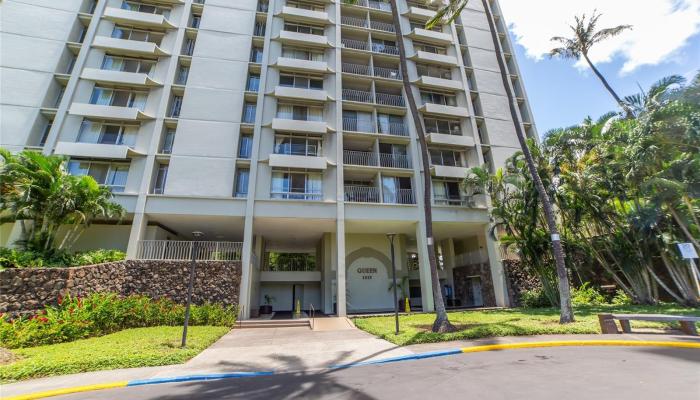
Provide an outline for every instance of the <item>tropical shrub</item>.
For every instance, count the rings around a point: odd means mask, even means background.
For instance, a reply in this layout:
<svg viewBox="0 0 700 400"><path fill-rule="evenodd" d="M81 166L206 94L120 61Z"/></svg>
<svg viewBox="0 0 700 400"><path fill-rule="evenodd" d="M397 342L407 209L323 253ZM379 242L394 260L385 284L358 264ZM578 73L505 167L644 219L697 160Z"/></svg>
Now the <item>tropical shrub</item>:
<svg viewBox="0 0 700 400"><path fill-rule="evenodd" d="M633 304L633 302L631 298L627 295L624 290L620 289L618 289L613 297L610 301L610 304L615 305L628 305Z"/></svg>
<svg viewBox="0 0 700 400"><path fill-rule="evenodd" d="M159 326L175 326L183 324L185 307L168 299L153 299L147 296L133 295L121 298L114 293L94 293L85 297L67 297L60 300L58 305L47 307L33 316L10 319L7 315L0 317L0 346L8 348L26 347L65 342L102 335L129 328ZM193 305L191 310L190 325L234 326L238 311L236 306L225 306L218 304L206 303L202 305Z"/></svg>
<svg viewBox="0 0 700 400"><path fill-rule="evenodd" d="M572 304L575 306L593 306L602 305L607 303L605 296L602 295L599 290L592 286L591 286L589 282L585 282L584 284L577 288L573 288L571 293L572 297Z"/></svg>
<svg viewBox="0 0 700 400"><path fill-rule="evenodd" d="M124 260L126 255L124 252L117 250L106 250L102 249L70 254L66 252L55 252L49 255L41 252L20 250L16 249L0 248L0 269L5 268L33 268L64 267L88 265Z"/></svg>
<svg viewBox="0 0 700 400"><path fill-rule="evenodd" d="M540 308L549 307L553 306L553 304L542 288L533 289L524 291L520 294L520 302L522 307L531 308Z"/></svg>

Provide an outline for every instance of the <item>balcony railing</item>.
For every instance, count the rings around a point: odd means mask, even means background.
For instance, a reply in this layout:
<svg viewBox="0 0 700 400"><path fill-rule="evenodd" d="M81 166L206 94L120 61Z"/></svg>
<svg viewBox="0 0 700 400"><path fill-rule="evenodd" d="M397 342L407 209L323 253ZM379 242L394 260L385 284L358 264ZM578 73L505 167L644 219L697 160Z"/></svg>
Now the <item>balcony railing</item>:
<svg viewBox="0 0 700 400"><path fill-rule="evenodd" d="M378 154L373 152L361 151L347 150L343 150L343 162L350 165L373 166L378 166Z"/></svg>
<svg viewBox="0 0 700 400"><path fill-rule="evenodd" d="M411 168L411 163L410 158L406 155L399 155L384 153L380 153L379 156L380 164L382 167L395 168Z"/></svg>
<svg viewBox="0 0 700 400"><path fill-rule="evenodd" d="M389 79L401 80L402 76L401 71L398 69L382 67L377 67L373 67L374 75L375 76L384 78Z"/></svg>
<svg viewBox="0 0 700 400"><path fill-rule="evenodd" d="M383 31L388 32L395 32L395 28L393 24L385 22L371 20L370 23L370 27L371 29Z"/></svg>
<svg viewBox="0 0 700 400"><path fill-rule="evenodd" d="M373 97L371 92L364 91L352 89L342 89L342 99L348 101L360 102L367 103L373 103Z"/></svg>
<svg viewBox="0 0 700 400"><path fill-rule="evenodd" d="M381 203L381 198L379 190L377 187L369 186L349 185L345 185L345 201L350 202L375 203Z"/></svg>
<svg viewBox="0 0 700 400"><path fill-rule="evenodd" d="M399 55L399 51L398 47L392 45L388 45L380 43L372 43L360 40L344 38L341 38L341 42L344 47L352 49L359 50L371 51L377 53L392 55Z"/></svg>
<svg viewBox="0 0 700 400"><path fill-rule="evenodd" d="M397 136L408 136L408 132L405 125L402 123L395 123L391 122L387 124L378 124L380 134L385 134Z"/></svg>
<svg viewBox="0 0 700 400"><path fill-rule="evenodd" d="M272 191L271 194L271 199L279 199L302 200L322 200L323 194L321 193L314 193L292 192L276 192Z"/></svg>
<svg viewBox="0 0 700 400"><path fill-rule="evenodd" d="M138 242L137 253L137 259L152 260L191 260L194 254L194 260L203 261L220 260L224 261L241 260L242 246L242 242L205 241L197 242L195 251L195 242L191 241L147 240L142 240Z"/></svg>
<svg viewBox="0 0 700 400"><path fill-rule="evenodd" d="M341 38L341 42L343 45L343 47L359 50L365 50L369 51L370 50L370 46L369 42L358 40L353 39Z"/></svg>
<svg viewBox="0 0 700 400"><path fill-rule="evenodd" d="M369 26L368 21L365 19L343 15L342 17L341 15L341 23L344 25L359 27L366 28Z"/></svg>
<svg viewBox="0 0 700 400"><path fill-rule="evenodd" d="M435 205L446 206L467 206L469 203L469 199L460 196L440 195L433 195L433 201Z"/></svg>
<svg viewBox="0 0 700 400"><path fill-rule="evenodd" d="M404 99L402 95L398 95L383 93L376 93L375 98L376 96L376 103L378 104L399 107L405 107L405 103Z"/></svg>
<svg viewBox="0 0 700 400"><path fill-rule="evenodd" d="M402 168L407 169L411 168L411 163L410 158L406 155L399 155L384 153L378 153L367 151L343 150L343 164L365 166L378 166L390 168Z"/></svg>
<svg viewBox="0 0 700 400"><path fill-rule="evenodd" d="M367 65L347 63L342 63L342 72L358 75L369 76L373 76L382 78L398 80L402 79L401 71L398 69L382 67L375 67L371 68Z"/></svg>
<svg viewBox="0 0 700 400"><path fill-rule="evenodd" d="M256 22L254 27L254 31L253 35L262 37L265 36L266 26L266 24L264 23Z"/></svg>
<svg viewBox="0 0 700 400"><path fill-rule="evenodd" d="M372 44L371 48L373 52L392 55L399 55L399 51L398 47L390 45L386 45L381 43L372 43Z"/></svg>
<svg viewBox="0 0 700 400"><path fill-rule="evenodd" d="M342 72L359 75L372 76L369 66L360 64L342 63Z"/></svg>
<svg viewBox="0 0 700 400"><path fill-rule="evenodd" d="M395 192L385 192L383 198L383 203L394 204L415 204L415 198L412 189L399 189Z"/></svg>
<svg viewBox="0 0 700 400"><path fill-rule="evenodd" d="M391 7L389 3L373 0L368 0L367 3L370 9L371 8L376 9L384 11L391 11Z"/></svg>
<svg viewBox="0 0 700 400"><path fill-rule="evenodd" d="M372 122L364 120L358 120L357 118L347 117L343 117L343 130L348 131L356 132L375 133L376 131L374 124Z"/></svg>

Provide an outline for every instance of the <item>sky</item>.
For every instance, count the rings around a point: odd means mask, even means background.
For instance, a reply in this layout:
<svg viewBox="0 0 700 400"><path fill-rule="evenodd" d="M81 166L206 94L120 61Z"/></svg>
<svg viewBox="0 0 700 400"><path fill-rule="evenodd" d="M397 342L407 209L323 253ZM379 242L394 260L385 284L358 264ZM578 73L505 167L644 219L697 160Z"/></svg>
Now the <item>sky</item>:
<svg viewBox="0 0 700 400"><path fill-rule="evenodd" d="M700 0L499 0L502 11L509 28L516 55L539 133L543 135L551 129L579 124L586 116L597 117L616 108L615 102L586 64L572 60L550 59L546 54L556 45L549 40L553 36L571 36L569 27L576 15L591 14L595 9L602 14L597 29L625 24L632 25L632 29L593 48L590 55L592 60L605 76L614 89L622 96L638 93L641 87L645 89L664 76L676 74L690 78L700 71Z"/></svg>

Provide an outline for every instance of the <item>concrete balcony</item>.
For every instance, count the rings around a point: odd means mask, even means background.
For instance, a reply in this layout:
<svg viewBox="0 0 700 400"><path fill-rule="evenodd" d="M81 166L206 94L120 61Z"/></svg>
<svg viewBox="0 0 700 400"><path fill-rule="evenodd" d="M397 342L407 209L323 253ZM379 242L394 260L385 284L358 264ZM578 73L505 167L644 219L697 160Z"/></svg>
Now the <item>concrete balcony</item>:
<svg viewBox="0 0 700 400"><path fill-rule="evenodd" d="M54 150L55 154L71 156L72 157L83 157L109 159L126 159L138 156L143 156L144 154L138 152L126 145L89 143L71 142L58 142Z"/></svg>
<svg viewBox="0 0 700 400"><path fill-rule="evenodd" d="M465 118L470 116L467 108L463 107L449 106L440 104L428 103L424 103L419 109L422 113L440 116L453 117L461 117Z"/></svg>
<svg viewBox="0 0 700 400"><path fill-rule="evenodd" d="M428 76L422 76L413 82L413 83L420 87L434 89L438 89L454 91L459 91L463 90L463 85L461 81L439 78Z"/></svg>
<svg viewBox="0 0 700 400"><path fill-rule="evenodd" d="M326 91L324 90L307 89L282 86L276 86L274 93L275 97L283 99L290 99L319 102L324 102L330 99Z"/></svg>
<svg viewBox="0 0 700 400"><path fill-rule="evenodd" d="M104 36L95 36L92 47L104 50L108 50L111 54L127 56L134 56L138 57L142 56L151 57L168 56L171 54L161 49L156 43L131 40L113 38Z"/></svg>
<svg viewBox="0 0 700 400"><path fill-rule="evenodd" d="M456 135L436 133L429 133L426 138L427 142L431 144L448 146L455 147L474 147L475 143L472 137L465 136L461 135Z"/></svg>
<svg viewBox="0 0 700 400"><path fill-rule="evenodd" d="M328 12L308 10L288 6L284 6L281 12L276 15L283 17L285 21L321 24L326 25L331 24L328 13Z"/></svg>
<svg viewBox="0 0 700 400"><path fill-rule="evenodd" d="M276 118L272 119L272 129L276 131L295 133L308 133L321 135L332 131L325 121L310 121Z"/></svg>
<svg viewBox="0 0 700 400"><path fill-rule="evenodd" d="M435 44L440 45L447 45L452 43L452 35L442 32L435 31L419 28L415 28L412 32L407 35L409 38L423 42Z"/></svg>
<svg viewBox="0 0 700 400"><path fill-rule="evenodd" d="M465 178L467 174L469 169L465 167L457 166L431 165L430 169L432 176L446 178L456 178L461 179Z"/></svg>
<svg viewBox="0 0 700 400"><path fill-rule="evenodd" d="M285 44L301 46L324 47L331 47L326 36L317 35L290 31L282 30L277 38L277 40Z"/></svg>
<svg viewBox="0 0 700 400"><path fill-rule="evenodd" d="M153 119L154 118L150 116L138 109L133 107L125 107L101 105L82 103L73 103L68 114L85 116L87 117L121 121L141 121Z"/></svg>
<svg viewBox="0 0 700 400"><path fill-rule="evenodd" d="M436 11L423 8L414 6L410 6L406 12L404 13L407 17L420 20L425 21L429 20L436 16Z"/></svg>
<svg viewBox="0 0 700 400"><path fill-rule="evenodd" d="M439 65L454 66L458 65L458 61L456 57L453 56L437 54L429 52L422 51L418 51L409 58L414 61L429 63Z"/></svg>
<svg viewBox="0 0 700 400"><path fill-rule="evenodd" d="M162 15L141 12L112 7L106 7L104 14L104 18L118 24L124 24L130 26L145 28L173 29L177 27Z"/></svg>
<svg viewBox="0 0 700 400"><path fill-rule="evenodd" d="M133 87L159 87L163 84L154 80L146 74L118 71L97 69L93 68L85 68L82 73L81 77L82 79L91 80L101 84L114 85Z"/></svg>
<svg viewBox="0 0 700 400"><path fill-rule="evenodd" d="M283 57L279 57L274 65L281 70L299 72L324 73L328 73L332 72L329 68L327 62L323 61L317 61L305 60Z"/></svg>
<svg viewBox="0 0 700 400"><path fill-rule="evenodd" d="M311 156L280 154L269 154L269 163L270 167L311 169L318 170L325 170L328 163L326 157Z"/></svg>

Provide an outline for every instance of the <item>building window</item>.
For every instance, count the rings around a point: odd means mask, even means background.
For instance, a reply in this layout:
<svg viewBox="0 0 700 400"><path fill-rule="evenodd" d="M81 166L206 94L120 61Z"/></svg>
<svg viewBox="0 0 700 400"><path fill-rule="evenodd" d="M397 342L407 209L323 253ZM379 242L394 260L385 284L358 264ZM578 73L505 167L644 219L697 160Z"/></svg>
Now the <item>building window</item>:
<svg viewBox="0 0 700 400"><path fill-rule="evenodd" d="M263 49L258 47L253 47L251 50L250 62L255 63L261 63L262 61L263 53Z"/></svg>
<svg viewBox="0 0 700 400"><path fill-rule="evenodd" d="M323 121L323 107L312 107L284 104L278 104L277 113L277 117L283 119L288 119L306 121Z"/></svg>
<svg viewBox="0 0 700 400"><path fill-rule="evenodd" d="M439 134L460 135L462 134L460 121L454 120L446 120L431 118L424 118L424 123L427 134L435 133Z"/></svg>
<svg viewBox="0 0 700 400"><path fill-rule="evenodd" d="M90 104L121 107L131 107L136 108L142 111L145 109L146 101L148 96L148 92L134 91L96 87L93 90L90 100Z"/></svg>
<svg viewBox="0 0 700 400"><path fill-rule="evenodd" d="M422 51L430 53L442 55L446 55L447 51L446 47L437 46L429 44L422 43L418 43L414 41L413 44L415 51Z"/></svg>
<svg viewBox="0 0 700 400"><path fill-rule="evenodd" d="M416 65L418 76L427 76L431 77L452 80L452 73L451 69L442 67L435 66L424 64L418 64Z"/></svg>
<svg viewBox="0 0 700 400"><path fill-rule="evenodd" d="M260 75L258 74L251 74L253 73L249 74L246 86L246 91L254 92L258 92L259 91L260 79Z"/></svg>
<svg viewBox="0 0 700 400"><path fill-rule="evenodd" d="M87 120L83 120L78 137L78 142L86 143L107 144L134 146L136 142L139 126L137 125L106 123Z"/></svg>
<svg viewBox="0 0 700 400"><path fill-rule="evenodd" d="M314 172L288 171L279 171L273 170L272 177L271 198L276 199L316 200L322 200L322 174Z"/></svg>
<svg viewBox="0 0 700 400"><path fill-rule="evenodd" d="M384 203L393 204L415 204L415 201L411 184L411 179L408 177L399 177L382 175L382 198Z"/></svg>
<svg viewBox="0 0 700 400"><path fill-rule="evenodd" d="M51 129L52 128L53 120L49 121L48 121L43 130L42 135L39 142L39 146L44 146L45 144Z"/></svg>
<svg viewBox="0 0 700 400"><path fill-rule="evenodd" d="M243 198L247 197L248 192L249 176L250 170L246 168L240 168L236 170L234 189L234 197L239 198Z"/></svg>
<svg viewBox="0 0 700 400"><path fill-rule="evenodd" d="M377 118L379 133L384 134L403 136L406 136L407 134L403 120L402 116L386 114L378 114Z"/></svg>
<svg viewBox="0 0 700 400"><path fill-rule="evenodd" d="M185 42L184 40L182 51L181 54L184 55L188 56L192 56L195 46L195 39L191 38L186 38Z"/></svg>
<svg viewBox="0 0 700 400"><path fill-rule="evenodd" d="M326 10L323 6L296 0L288 0L285 5L290 7L307 10L313 11L317 11L322 12Z"/></svg>
<svg viewBox="0 0 700 400"><path fill-rule="evenodd" d="M266 26L265 22L260 21L256 21L254 27L254 31L253 35L256 36L263 37L265 36Z"/></svg>
<svg viewBox="0 0 700 400"><path fill-rule="evenodd" d="M431 159L431 163L434 165L461 167L463 166L462 160L459 152L454 151L450 150L434 149L430 149L429 151Z"/></svg>
<svg viewBox="0 0 700 400"><path fill-rule="evenodd" d="M287 31L307 34L311 34L319 36L324 36L324 28L315 26L298 24L288 23L284 23L284 30Z"/></svg>
<svg viewBox="0 0 700 400"><path fill-rule="evenodd" d="M163 194L167 178L168 170L169 165L165 164L159 164L157 170L152 193L157 194Z"/></svg>
<svg viewBox="0 0 700 400"><path fill-rule="evenodd" d="M269 2L266 0L260 0L258 1L257 10L258 12L262 12L264 13L268 12L269 6Z"/></svg>
<svg viewBox="0 0 700 400"><path fill-rule="evenodd" d="M285 135L277 135L275 138L274 154L292 155L307 156L320 156L321 150L321 139L317 137Z"/></svg>
<svg viewBox="0 0 700 400"><path fill-rule="evenodd" d="M168 18L170 13L170 9L166 8L138 2L132 1L122 1L121 8L127 10L135 11L145 13L160 15L162 15L166 18Z"/></svg>
<svg viewBox="0 0 700 400"><path fill-rule="evenodd" d="M176 81L175 83L179 85L185 85L187 82L190 68L187 66L180 65L178 69L176 77Z"/></svg>
<svg viewBox="0 0 700 400"><path fill-rule="evenodd" d="M307 76L303 76L286 74L281 74L279 80L280 86L306 89L323 90L323 78Z"/></svg>
<svg viewBox="0 0 700 400"><path fill-rule="evenodd" d="M429 103L442 105L449 106L457 106L456 95L442 93L425 91L421 91L421 98L423 103Z"/></svg>
<svg viewBox="0 0 700 400"><path fill-rule="evenodd" d="M243 109L242 122L245 123L251 124L255 122L256 112L256 104L254 103L246 102L244 105Z"/></svg>
<svg viewBox="0 0 700 400"><path fill-rule="evenodd" d="M253 138L252 135L242 135L239 140L238 157L244 159L251 159Z"/></svg>
<svg viewBox="0 0 700 400"><path fill-rule="evenodd" d="M201 21L201 16L197 15L192 15L189 26L191 28L198 29L200 25Z"/></svg>
<svg viewBox="0 0 700 400"><path fill-rule="evenodd" d="M62 86L60 89L58 94L54 103L54 108L58 108L59 107L65 92L66 88L65 86Z"/></svg>
<svg viewBox="0 0 700 400"><path fill-rule="evenodd" d="M167 129L163 138L163 141L160 152L162 154L171 154L172 152L175 137L176 129L172 128L167 128Z"/></svg>
<svg viewBox="0 0 700 400"><path fill-rule="evenodd" d="M74 160L68 162L68 170L69 174L77 176L89 175L94 178L97 183L108 188L113 192L124 192L128 176L129 164Z"/></svg>
<svg viewBox="0 0 700 400"><path fill-rule="evenodd" d="M173 96L170 107L170 110L169 117L174 118L179 118L180 115L183 98L182 96Z"/></svg>
<svg viewBox="0 0 700 400"><path fill-rule="evenodd" d="M122 26L115 26L112 33L111 37L113 38L146 42L150 42L160 46L165 33L134 29Z"/></svg>
<svg viewBox="0 0 700 400"><path fill-rule="evenodd" d="M105 55L100 69L107 70L137 73L142 73L150 76L155 69L156 61L134 58L130 58L107 55Z"/></svg>
<svg viewBox="0 0 700 400"><path fill-rule="evenodd" d="M449 205L460 206L465 203L460 190L460 183L457 181L449 181L435 180L432 182L433 192L433 197L435 204L442 205Z"/></svg>
<svg viewBox="0 0 700 400"><path fill-rule="evenodd" d="M282 57L296 59L300 60L315 61L324 61L324 53L320 51L313 51L307 50L291 47L285 46L282 50Z"/></svg>

